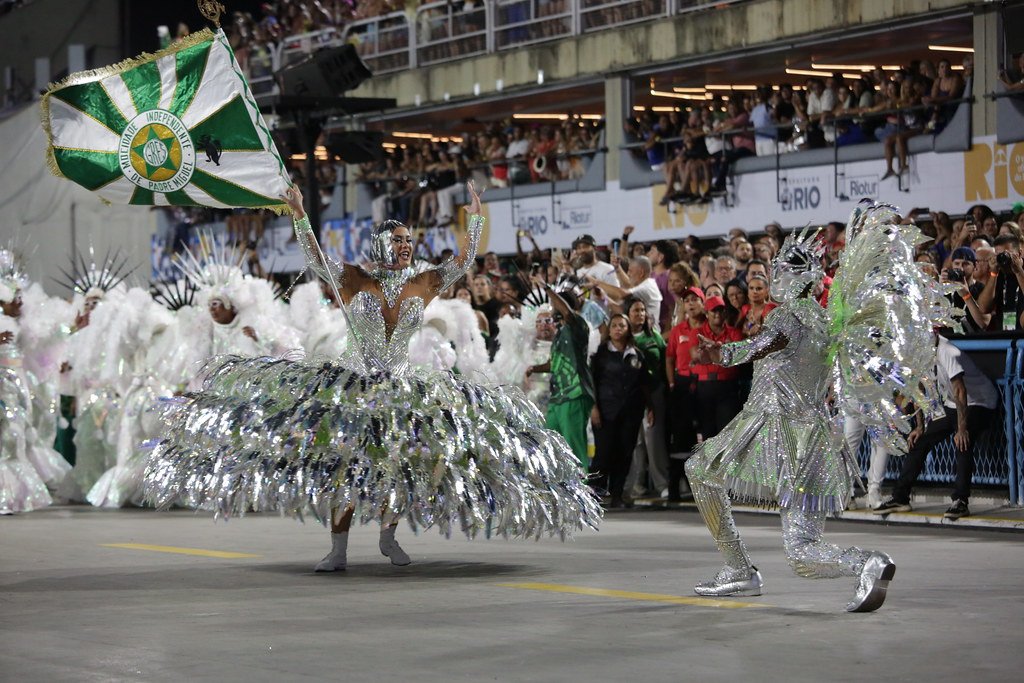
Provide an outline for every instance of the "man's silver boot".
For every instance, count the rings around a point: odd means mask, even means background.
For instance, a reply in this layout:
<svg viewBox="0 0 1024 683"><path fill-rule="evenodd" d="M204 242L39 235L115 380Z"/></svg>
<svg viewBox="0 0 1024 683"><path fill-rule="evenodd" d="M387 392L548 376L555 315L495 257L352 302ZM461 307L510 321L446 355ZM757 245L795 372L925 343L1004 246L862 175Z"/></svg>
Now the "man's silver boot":
<svg viewBox="0 0 1024 683"><path fill-rule="evenodd" d="M720 597L733 596L758 596L762 595L763 580L759 571L754 567L738 569L725 565L711 581L698 583L694 588L695 593L702 596Z"/></svg>
<svg viewBox="0 0 1024 683"><path fill-rule="evenodd" d="M857 587L854 598L847 606L847 612L871 612L881 607L885 599L888 585L895 573L895 564L887 554L875 551L871 553L860 573Z"/></svg>

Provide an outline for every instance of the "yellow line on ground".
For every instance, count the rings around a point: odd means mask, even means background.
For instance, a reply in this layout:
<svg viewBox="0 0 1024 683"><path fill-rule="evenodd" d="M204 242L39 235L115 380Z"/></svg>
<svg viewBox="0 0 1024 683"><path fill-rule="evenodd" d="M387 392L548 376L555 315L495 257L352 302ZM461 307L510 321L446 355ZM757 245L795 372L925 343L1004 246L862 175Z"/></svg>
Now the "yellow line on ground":
<svg viewBox="0 0 1024 683"><path fill-rule="evenodd" d="M134 550L139 550L216 558L227 559L256 558L260 556L254 554L224 551L177 547L158 545L127 543L116 543L112 544L100 544L104 547Z"/></svg>
<svg viewBox="0 0 1024 683"><path fill-rule="evenodd" d="M695 597L687 597L664 594L657 594L554 584L542 583L502 583L497 586L507 588L583 595L624 599L630 600L666 603L730 609L741 608L764 608L770 605L737 601Z"/></svg>

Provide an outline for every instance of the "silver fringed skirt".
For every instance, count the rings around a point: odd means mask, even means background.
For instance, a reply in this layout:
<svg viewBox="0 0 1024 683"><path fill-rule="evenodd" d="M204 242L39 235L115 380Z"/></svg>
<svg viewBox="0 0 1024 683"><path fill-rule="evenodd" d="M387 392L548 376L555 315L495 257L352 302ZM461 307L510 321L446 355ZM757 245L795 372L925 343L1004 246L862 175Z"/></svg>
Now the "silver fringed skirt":
<svg viewBox="0 0 1024 683"><path fill-rule="evenodd" d="M689 471L703 479L719 483L728 489L733 499L762 506L773 506L810 511L840 512L845 509L859 473L857 463L825 415L806 415L796 419L781 415L763 412L751 407L752 400L718 435L703 442L695 451Z"/></svg>
<svg viewBox="0 0 1024 683"><path fill-rule="evenodd" d="M165 414L166 434L150 451L145 473L145 496L158 507L178 504L211 511L224 518L252 511L277 511L299 517L310 514L326 525L332 508L354 505L357 519L367 523L385 513L405 517L414 529L438 527L445 536L459 529L468 536L540 537L545 534L564 536L584 527L596 528L602 514L573 453L560 435L544 428L544 420L534 405L518 390L478 386L446 372L428 375L361 374L334 363L310 364L283 359L230 357L213 368L202 391L170 402Z"/></svg>

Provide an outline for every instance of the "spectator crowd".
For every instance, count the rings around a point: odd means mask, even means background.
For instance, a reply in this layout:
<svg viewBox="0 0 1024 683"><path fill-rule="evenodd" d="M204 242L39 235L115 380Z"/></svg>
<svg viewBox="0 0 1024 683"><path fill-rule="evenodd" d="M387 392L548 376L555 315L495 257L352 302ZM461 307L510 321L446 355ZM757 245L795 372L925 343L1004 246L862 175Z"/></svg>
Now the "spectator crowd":
<svg viewBox="0 0 1024 683"><path fill-rule="evenodd" d="M370 187L374 197L372 216L375 222L393 217L407 224L424 227L446 226L455 220L454 200L466 180L474 180L478 187L505 187L530 183L577 179L584 175L599 143L602 122L568 116L564 121L543 125L529 125L510 119L489 124L476 134L467 133L451 138L423 139L396 147L380 161L362 164L357 179Z"/></svg>
<svg viewBox="0 0 1024 683"><path fill-rule="evenodd" d="M710 99L700 105L660 114L650 110L625 122L627 141L635 144L632 152L665 177L666 193L662 201L708 201L713 195L724 194L730 165L743 156L766 156L833 146L845 146L878 141L884 144L886 170L883 179L908 172L908 140L918 135L938 135L950 121L973 75L973 57L967 56L956 70L949 59L912 61L906 68L885 71L881 66L854 79L839 74L808 78L801 87L787 83L744 89L713 91Z"/></svg>
<svg viewBox="0 0 1024 683"><path fill-rule="evenodd" d="M722 342L740 341L758 335L776 304L770 299L771 263L784 239L780 224L770 222L756 237L737 227L711 249L694 237L637 244L631 225L605 248L588 235L577 236L570 249L540 249L529 233L520 233L518 254L504 258L492 252L481 257L475 271L445 294L471 304L492 354L502 355L502 338L510 319L532 320L538 337L551 342L550 361L529 366L526 374L551 373L550 394L546 400L550 425L563 433L614 508L646 495L678 501L687 491L682 465L698 441L716 435L738 412L749 390L751 367L723 367L701 361L697 348L699 336ZM960 216L914 208L901 220L917 224L929 239L918 247L917 262L937 279L954 286L950 298L961 316L955 333L1016 332L1024 331L1024 268L1021 251L1024 203L1015 205L1011 215L997 216L988 206L976 205ZM845 242L845 225L832 221L820 233L822 264L827 275L812 294L823 306ZM587 348L587 329L600 330L600 342ZM586 448L588 424L594 439L593 462ZM876 488L872 506L880 504Z"/></svg>

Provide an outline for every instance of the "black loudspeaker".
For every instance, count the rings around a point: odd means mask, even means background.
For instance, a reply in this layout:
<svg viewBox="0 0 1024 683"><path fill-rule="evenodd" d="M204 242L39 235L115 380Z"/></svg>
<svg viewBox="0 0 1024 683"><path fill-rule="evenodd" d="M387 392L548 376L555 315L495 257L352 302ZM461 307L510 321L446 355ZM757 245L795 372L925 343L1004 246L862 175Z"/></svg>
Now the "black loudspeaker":
<svg viewBox="0 0 1024 683"><path fill-rule="evenodd" d="M378 131L336 131L328 134L325 145L329 153L340 156L344 162L354 164L381 160L384 156L383 141L383 133Z"/></svg>
<svg viewBox="0 0 1024 683"><path fill-rule="evenodd" d="M372 73L357 53L355 46L348 44L342 46L318 50L296 64L286 67L279 72L283 94L320 97L335 97L356 88L363 82L372 77Z"/></svg>

